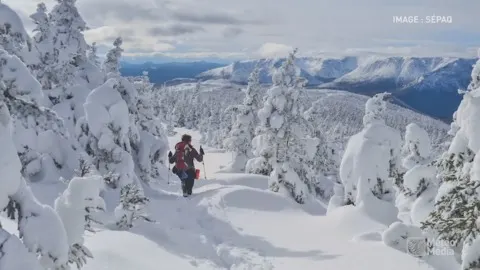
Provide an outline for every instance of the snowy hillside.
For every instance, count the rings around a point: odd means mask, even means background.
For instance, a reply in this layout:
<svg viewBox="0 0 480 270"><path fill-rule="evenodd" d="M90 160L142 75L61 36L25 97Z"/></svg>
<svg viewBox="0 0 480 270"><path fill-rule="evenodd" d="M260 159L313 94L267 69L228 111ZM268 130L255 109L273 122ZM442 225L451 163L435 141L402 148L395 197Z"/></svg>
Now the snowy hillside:
<svg viewBox="0 0 480 270"><path fill-rule="evenodd" d="M401 100L417 110L432 116L443 119L451 119L451 115L460 102L461 96L457 94L457 89L465 89L469 82L469 75L476 60L472 59L452 58L383 57L373 56L371 57L348 57L339 59L319 58L310 57L306 58L298 58L296 62L300 75L308 79L310 87L326 89L335 89L370 95L385 91L391 92ZM250 73L257 64L261 69L261 83L271 84L271 67L277 67L285 60L281 59L260 59L262 60L239 61L228 66L215 69L201 73L198 77L202 79L226 79L236 83L245 84Z"/></svg>
<svg viewBox="0 0 480 270"><path fill-rule="evenodd" d="M315 112L312 112L313 122L316 127L324 132L328 141L337 143L339 148L343 149L349 137L361 130L362 126L362 119L368 97L363 95L342 91L322 89L308 89L301 98L307 108L316 102L317 104ZM448 137L449 126L443 122L394 104L388 103L387 124L403 132L408 124L414 122L425 128L431 137L436 152L440 152L444 150L446 141ZM244 86L232 83L227 80L210 80L204 82L200 85L202 93L202 99L215 106L219 106L221 111L232 105L237 104L243 99L244 94L241 90ZM184 84L180 84L162 89L160 91L186 91L194 88L195 84L189 83ZM266 86L261 88L261 96L266 90Z"/></svg>
<svg viewBox="0 0 480 270"><path fill-rule="evenodd" d="M385 246L381 240L381 234L387 226L366 217L361 210L350 207L336 211L327 216L325 207L317 203L300 206L284 196L267 191L267 177L241 174L216 174L215 172L230 162L231 155L212 148L206 148L206 163L208 181L203 178L204 172L202 167L202 179L197 181L193 197L186 199L178 195L179 183L175 180L169 185L165 182L157 183L149 193L151 200L148 211L156 222L140 224L129 231L114 231L103 229L94 234L87 234L85 244L95 257L86 264L83 270L105 269L128 270L134 269L155 270L161 265L171 269L185 270L190 269L256 269L261 270L272 269L287 270L300 267L307 270L322 269L350 269L361 270L384 269L400 270L411 269L420 270L432 269L429 264ZM200 137L199 133L180 129L177 136L169 138L171 148L180 139L179 135L189 131L195 139ZM15 230L16 225L4 218L0 217L3 226L9 230ZM452 264L437 265L437 270L451 270ZM301 226L301 230L291 230L297 226ZM200 145L196 139L193 145Z"/></svg>

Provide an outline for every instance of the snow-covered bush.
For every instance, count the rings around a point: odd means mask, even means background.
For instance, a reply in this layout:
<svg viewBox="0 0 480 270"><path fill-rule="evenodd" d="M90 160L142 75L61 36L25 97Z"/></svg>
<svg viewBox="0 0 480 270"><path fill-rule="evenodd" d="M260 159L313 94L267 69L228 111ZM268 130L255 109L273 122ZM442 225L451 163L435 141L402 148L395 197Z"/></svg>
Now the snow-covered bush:
<svg viewBox="0 0 480 270"><path fill-rule="evenodd" d="M122 187L120 195L120 205L115 208L116 225L118 229L128 229L133 227L133 223L137 220L142 220L150 222L153 222L145 213L144 209L146 204L148 203L149 199L145 197L140 189L134 184L129 184Z"/></svg>
<svg viewBox="0 0 480 270"><path fill-rule="evenodd" d="M389 226L389 228L384 231L382 235L382 239L386 245L405 253L413 255L427 255L426 252L428 248L427 243L427 237L424 236L420 228L415 226L406 224L399 222L395 222Z"/></svg>
<svg viewBox="0 0 480 270"><path fill-rule="evenodd" d="M405 141L403 149L407 156L403 160L403 165L406 169L410 169L417 165L426 164L430 162L431 148L432 150L430 139L427 132L422 128L414 123L412 123L406 126Z"/></svg>
<svg viewBox="0 0 480 270"><path fill-rule="evenodd" d="M357 192L359 183L362 182L369 187L365 187L364 192L370 193L380 200L391 202L395 200L394 179L399 176L402 170L399 159L401 147L401 137L398 131L386 125L382 117L386 104L385 100L386 94L378 94L367 101L364 119L364 129L359 133L351 137L347 145L340 167L340 177L345 189L344 204L359 204L365 194Z"/></svg>
<svg viewBox="0 0 480 270"><path fill-rule="evenodd" d="M105 203L99 195L103 183L102 177L98 176L90 176L86 177L74 177L69 183L67 188L55 201L55 209L62 221L66 230L69 248L69 256L68 260L70 264L75 264L80 269L86 262L88 258L94 258L88 248L84 246L84 240L83 236L85 230L93 231L92 223L100 223L94 216L95 211L105 211Z"/></svg>
<svg viewBox="0 0 480 270"><path fill-rule="evenodd" d="M403 181L397 183L398 192L396 200L396 204L399 210L399 219L408 224L420 225L434 208L434 201L438 186L436 175L436 168L431 162L430 158L431 144L427 132L416 124L412 123L407 126L405 138L404 150L407 154L403 161L403 166L408 170L403 176Z"/></svg>

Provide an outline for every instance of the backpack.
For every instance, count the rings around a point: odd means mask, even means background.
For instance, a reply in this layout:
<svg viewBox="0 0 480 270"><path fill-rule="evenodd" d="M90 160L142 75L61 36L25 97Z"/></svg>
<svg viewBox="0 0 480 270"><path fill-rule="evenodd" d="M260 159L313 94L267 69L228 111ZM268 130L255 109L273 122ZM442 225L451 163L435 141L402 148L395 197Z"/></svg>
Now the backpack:
<svg viewBox="0 0 480 270"><path fill-rule="evenodd" d="M175 154L176 158L175 163L175 168L181 171L184 171L188 169L188 165L186 164L185 159L186 153L189 148L188 144L184 142L179 142L181 143L177 143L175 147Z"/></svg>

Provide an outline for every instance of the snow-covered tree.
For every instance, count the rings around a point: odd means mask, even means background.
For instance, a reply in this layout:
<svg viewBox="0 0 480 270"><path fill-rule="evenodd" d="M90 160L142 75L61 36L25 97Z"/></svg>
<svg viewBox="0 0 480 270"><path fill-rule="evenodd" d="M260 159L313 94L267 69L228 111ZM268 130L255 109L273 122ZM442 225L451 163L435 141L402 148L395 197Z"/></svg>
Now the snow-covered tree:
<svg viewBox="0 0 480 270"><path fill-rule="evenodd" d="M96 42L94 42L89 46L88 57L89 61L93 64L98 67L100 67L101 64L100 59L98 56L97 50L97 46Z"/></svg>
<svg viewBox="0 0 480 270"><path fill-rule="evenodd" d="M106 58L103 64L103 70L104 70L106 74L113 73L116 75L120 75L120 59L122 55L123 50L121 47L123 43L123 41L121 37L117 37L119 38L116 38L113 44L114 46L115 47L108 51Z"/></svg>
<svg viewBox="0 0 480 270"><path fill-rule="evenodd" d="M200 97L201 89L201 83L197 82L193 90L190 95L189 99L188 100L188 104L186 110L187 113L185 119L185 127L191 129L197 129L199 125L200 119L202 116L200 115L201 111L200 109L201 103Z"/></svg>
<svg viewBox="0 0 480 270"><path fill-rule="evenodd" d="M480 126L478 120L480 113L480 87L478 83L478 73L480 61L478 61L472 73L472 80L469 91L464 92L463 100L455 114L451 132L454 136L449 148L441 157L438 163L438 167L441 184L435 200L435 209L423 224L423 228L434 231L440 240L446 240L462 249L463 269L473 270L479 268L480 256L478 246L480 233L479 220L480 214L478 210L480 206L480 154Z"/></svg>
<svg viewBox="0 0 480 270"><path fill-rule="evenodd" d="M26 31L20 18L17 13L8 6L0 2L0 48L1 48L9 53L18 57L31 69L38 64L39 60L30 38Z"/></svg>
<svg viewBox="0 0 480 270"><path fill-rule="evenodd" d="M2 149L0 156L0 197L0 209L6 209L9 216L16 219L18 223L19 237L15 236L13 232L8 232L0 226L0 265L1 269L17 270L32 269L38 270L47 269L66 269L68 259L68 247L66 233L60 218L51 207L40 204L37 200L21 175L21 164L16 152L17 151L11 137L12 125L9 112L4 100L0 100L0 145ZM0 85L5 84L0 79Z"/></svg>
<svg viewBox="0 0 480 270"><path fill-rule="evenodd" d="M70 137L61 119L52 111L40 106L43 96L40 84L29 72L25 65L15 56L10 55L4 51L0 50L0 79L6 83L1 87L3 98L12 114L14 129L14 139L22 165L22 174L31 181L58 181L60 176L69 177L77 166L79 152L77 150L75 140Z"/></svg>
<svg viewBox="0 0 480 270"><path fill-rule="evenodd" d="M250 76L244 99L243 104L236 106L236 120L229 134L229 137L223 142L226 149L234 153L233 161L228 170L234 172L241 172L245 171L246 162L252 155L251 151L252 147L252 141L255 135L255 130L258 122L257 117L257 110L259 106L258 102L259 74L259 69L258 67L253 70Z"/></svg>
<svg viewBox="0 0 480 270"><path fill-rule="evenodd" d="M93 231L92 223L100 223L94 216L95 212L101 211L105 211L105 201L99 196L103 180L101 176L94 175L83 177L74 177L69 183L67 188L55 201L55 210L59 215L64 225L66 230L69 248L68 263L77 265L78 270L86 264L87 258L93 258L92 254L84 244L84 239L83 235L85 230Z"/></svg>
<svg viewBox="0 0 480 270"><path fill-rule="evenodd" d="M308 196L312 178L315 174L307 164L308 159L312 158L307 150L306 138L311 134L311 128L308 122L303 117L303 108L299 100L301 90L300 79L297 75L297 70L294 63L296 51L293 51L273 76L273 85L268 91L263 108L257 113L261 123L253 142L253 153L255 157L247 162L247 172L262 172L270 175L269 182L270 189L275 192L284 192L291 196L297 203L304 203Z"/></svg>
<svg viewBox="0 0 480 270"><path fill-rule="evenodd" d="M403 149L407 155L403 160L403 165L406 169L410 169L417 165L429 163L430 159L431 149L431 144L430 139L427 132L422 128L414 123L412 123L406 126L405 143Z"/></svg>
<svg viewBox="0 0 480 270"><path fill-rule="evenodd" d="M44 75L37 74L37 78L41 79L43 88L47 101L46 105L60 116L63 120L65 126L72 137L77 137L75 127L77 124L77 120L84 116L83 104L85 103L86 98L92 89L104 83L106 77L101 70L88 60L87 55L88 46L82 33L87 29L86 24L77 9L75 0L57 0L56 4L53 8L49 15L49 24L51 37L46 40L36 42L36 47L45 49L43 54L49 56L46 61L42 62ZM70 179L71 175L63 178Z"/></svg>
<svg viewBox="0 0 480 270"><path fill-rule="evenodd" d="M399 176L402 169L400 165L399 158L401 147L401 137L398 131L386 125L383 119L386 107L386 103L385 99L388 95L385 93L376 95L367 101L363 120L364 128L361 132L351 137L347 145L340 167L340 177L345 189L345 196L344 203L357 205L369 197L375 197L380 200L388 202L393 202L395 198L394 184L395 180Z"/></svg>
<svg viewBox="0 0 480 270"><path fill-rule="evenodd" d="M154 222L144 213L144 206L148 203L149 199L145 197L140 189L134 184L129 184L121 188L120 200L120 204L115 210L115 215L117 220L116 225L119 229L128 229L133 227L133 223L137 220L142 220L150 222Z"/></svg>
<svg viewBox="0 0 480 270"><path fill-rule="evenodd" d="M332 143L326 140L323 130L320 130L318 126L314 132L314 137L316 138L316 142L312 146L315 152L313 158L310 162L310 167L314 169L316 177L315 185L315 194L324 199L329 199L333 194L335 184L340 184L337 176L338 174L338 162L339 164L338 150ZM321 117L319 113L322 103L318 101L313 103L312 106L303 114L306 120L313 123L317 117Z"/></svg>
<svg viewBox="0 0 480 270"><path fill-rule="evenodd" d="M133 115L129 113L129 107L122 94L126 91L124 82L117 81L124 78L110 78L105 84L95 89L90 93L84 106L85 110L85 117L79 120L78 128L79 140L88 154L91 158L95 167L104 178L106 185L113 189L123 189L129 185L139 185L139 179L135 170L135 150L131 146L138 146L140 137L135 138L132 142L132 129L137 129L132 124ZM124 213L131 213L130 204L128 209L121 207L128 206L120 201L117 212L124 211ZM117 224L123 219L123 215L116 215L117 219ZM137 201L140 205L144 202Z"/></svg>
<svg viewBox="0 0 480 270"><path fill-rule="evenodd" d="M53 61L48 65L49 78L52 82L53 87L48 93L49 98L53 105L60 103L70 99L76 94L71 87L76 84L77 72L87 59L86 54L88 47L82 32L88 29L76 6L76 0L57 0L57 4L55 5L50 13L50 18L52 26L52 38L50 40L53 52Z"/></svg>
<svg viewBox="0 0 480 270"><path fill-rule="evenodd" d="M114 78L108 80L105 84L95 89L88 95L87 100L84 106L85 110L85 118L80 119L77 134L80 134L79 140L90 157L96 169L103 175L110 173L116 174L119 177L110 186L114 188L121 187L138 180L134 171L134 165L129 134L131 127L130 117L127 105L118 90L120 83Z"/></svg>
<svg viewBox="0 0 480 270"><path fill-rule="evenodd" d="M52 44L53 35L52 34L52 26L51 21L47 13L47 9L45 3L38 3L36 12L31 15L30 17L36 25L33 31L34 35L33 38L35 47L39 55L39 64L35 72L36 77L41 84L43 89L52 89L54 84L58 84L58 81L55 81L57 77L53 68L55 63L55 53Z"/></svg>
<svg viewBox="0 0 480 270"><path fill-rule="evenodd" d="M135 84L138 93L138 97L136 100L136 113L137 111L136 123L140 138L139 142L133 147L136 155L136 162L141 173L140 177L144 182L149 182L153 179L158 179L160 176L160 166L164 165L164 158L168 150L168 141L166 133L160 120L155 114L155 103L160 102L154 99L156 89L153 88L153 84L149 82L148 73L145 73Z"/></svg>
<svg viewBox="0 0 480 270"><path fill-rule="evenodd" d="M431 144L427 132L416 124L412 123L406 127L404 150L407 154L403 161L404 168L408 170L403 176L403 181L396 183L399 190L396 200L396 204L399 210L399 219L408 224L412 224L419 227L428 215L434 208L434 201L438 186L436 175L436 168L430 161Z"/></svg>

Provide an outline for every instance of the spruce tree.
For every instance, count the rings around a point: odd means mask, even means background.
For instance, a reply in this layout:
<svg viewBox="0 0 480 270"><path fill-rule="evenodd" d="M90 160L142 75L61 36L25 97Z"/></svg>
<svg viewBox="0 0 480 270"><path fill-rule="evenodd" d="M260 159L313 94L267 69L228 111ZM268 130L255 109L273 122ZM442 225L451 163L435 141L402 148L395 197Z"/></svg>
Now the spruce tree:
<svg viewBox="0 0 480 270"><path fill-rule="evenodd" d="M305 164L309 158L306 148L305 140L311 132L311 126L303 117L303 108L299 98L303 81L297 75L295 64L295 57L296 51L293 51L278 70L273 74L273 86L268 90L263 107L258 113L260 124L256 136L253 140L255 158L248 162L247 167L248 171L261 171L269 176L269 188L275 192L284 192L288 194L298 203L305 203L309 193L308 187L314 173Z"/></svg>
<svg viewBox="0 0 480 270"><path fill-rule="evenodd" d="M253 138L255 135L255 129L258 123L257 116L258 101L259 81L259 70L257 66L253 71L250 76L244 99L243 104L236 106L236 110L235 121L227 139L224 140L224 145L227 150L234 153L234 158L229 170L235 172L241 172L245 171L246 162L252 155L251 151L252 147L251 143Z"/></svg>
<svg viewBox="0 0 480 270"><path fill-rule="evenodd" d="M441 184L435 200L435 209L422 225L423 228L433 231L439 239L447 241L462 249L462 269L469 270L477 269L480 258L477 248L471 248L479 245L480 227L478 226L480 202L480 157L477 153L480 149L479 134L476 127L478 126L479 96L480 88L478 82L478 73L480 62L479 60L472 72L472 82L463 97L458 109L454 115L454 121L452 125L451 134L455 135L448 149L437 162Z"/></svg>
<svg viewBox="0 0 480 270"><path fill-rule="evenodd" d="M121 37L117 37L113 43L114 48L113 48L107 52L106 58L103 64L103 69L106 74L112 73L116 75L120 75L120 59L122 55L123 50L121 47L123 43L123 41Z"/></svg>

